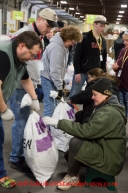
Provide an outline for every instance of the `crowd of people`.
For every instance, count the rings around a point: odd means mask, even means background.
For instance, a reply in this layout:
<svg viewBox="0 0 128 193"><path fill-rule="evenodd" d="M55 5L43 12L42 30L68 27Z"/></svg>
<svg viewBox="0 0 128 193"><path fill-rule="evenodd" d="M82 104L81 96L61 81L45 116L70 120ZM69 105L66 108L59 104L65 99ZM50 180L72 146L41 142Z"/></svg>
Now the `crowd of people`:
<svg viewBox="0 0 128 193"><path fill-rule="evenodd" d="M46 125L52 125L69 134L75 136L70 140L69 149L65 155L68 165L67 174L57 187L62 190L67 190L75 184L79 183L79 171L82 164L95 169L101 172L112 176L116 176L121 172L124 162L126 150L126 124L128 116L128 85L127 81L128 55L128 31L124 32L123 37L124 48L121 51L116 62L113 65L113 69L116 73L116 76L112 76L107 73L106 66L107 51L106 48L106 42L102 35L106 24L108 25L107 19L102 14L96 17L93 24L93 29L88 32L81 33L77 27L70 25L65 21L57 21L57 15L51 8L46 8L40 11L36 21L20 29L12 35L11 41L4 43L0 43L0 56L1 60L0 71L0 143L0 184L7 189L16 186L16 181L8 177L4 165L3 153L4 133L3 121L14 119L12 127L12 151L10 154L10 167L25 172L31 172L25 161L23 149L23 139L24 129L30 114L31 109L38 112L40 108L40 102L44 102L44 109L42 113L43 120ZM74 104L83 104L83 109L75 114L75 123L68 120L58 120L51 117L59 101L63 95L63 82L66 70L72 60L74 67L74 76L72 82L72 87L67 102L71 106ZM21 109L20 106L23 96L28 93L32 99L32 103L31 108L27 106ZM51 90L57 91L58 95L55 99L49 96ZM81 89L86 80L87 84L85 90L81 91ZM7 104L8 101L10 105L10 110Z"/></svg>

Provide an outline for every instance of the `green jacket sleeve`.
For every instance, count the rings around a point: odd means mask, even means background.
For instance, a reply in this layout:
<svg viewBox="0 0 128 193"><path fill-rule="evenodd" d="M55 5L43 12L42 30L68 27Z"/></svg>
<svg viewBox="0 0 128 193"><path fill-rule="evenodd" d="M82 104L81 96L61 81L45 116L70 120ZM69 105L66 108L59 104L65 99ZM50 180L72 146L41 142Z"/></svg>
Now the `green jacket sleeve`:
<svg viewBox="0 0 128 193"><path fill-rule="evenodd" d="M113 134L117 124L119 124L117 120L119 119L120 120L122 118L117 116L117 118L114 122L112 114L116 112L114 111L113 113L111 108L111 113L110 115L110 111L107 107L106 109L97 111L93 116L91 120L87 123L84 123L82 126L80 123L76 122L72 122L68 120L64 120L64 119L59 121L58 124L58 128L64 131L69 134L79 138L86 139L94 139L106 136L107 138L107 134L109 137ZM113 121L116 125L114 127L113 123Z"/></svg>

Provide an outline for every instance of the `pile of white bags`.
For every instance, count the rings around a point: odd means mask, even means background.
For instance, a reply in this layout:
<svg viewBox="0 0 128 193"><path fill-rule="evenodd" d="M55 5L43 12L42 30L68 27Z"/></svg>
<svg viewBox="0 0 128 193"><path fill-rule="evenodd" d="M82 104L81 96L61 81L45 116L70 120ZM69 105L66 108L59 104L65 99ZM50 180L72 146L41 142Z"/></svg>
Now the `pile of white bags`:
<svg viewBox="0 0 128 193"><path fill-rule="evenodd" d="M66 152L69 148L69 144L70 140L73 136L70 135L58 129L56 129L52 126L50 126L51 134L55 142L58 149L64 152ZM72 121L76 120L75 119L75 114L73 109L62 99L62 102L59 103L55 109L53 114L52 117L56 119L63 120L61 119L66 119Z"/></svg>

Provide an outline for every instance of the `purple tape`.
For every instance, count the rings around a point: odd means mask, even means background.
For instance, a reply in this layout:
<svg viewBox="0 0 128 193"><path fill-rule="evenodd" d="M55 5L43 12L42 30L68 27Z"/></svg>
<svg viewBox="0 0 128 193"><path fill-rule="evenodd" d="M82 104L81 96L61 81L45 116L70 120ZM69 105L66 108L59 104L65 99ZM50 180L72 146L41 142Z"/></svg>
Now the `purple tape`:
<svg viewBox="0 0 128 193"><path fill-rule="evenodd" d="M47 135L47 136L39 140L36 140L36 141L37 152L42 152L47 150L51 148L52 147L52 143L51 139L49 135Z"/></svg>

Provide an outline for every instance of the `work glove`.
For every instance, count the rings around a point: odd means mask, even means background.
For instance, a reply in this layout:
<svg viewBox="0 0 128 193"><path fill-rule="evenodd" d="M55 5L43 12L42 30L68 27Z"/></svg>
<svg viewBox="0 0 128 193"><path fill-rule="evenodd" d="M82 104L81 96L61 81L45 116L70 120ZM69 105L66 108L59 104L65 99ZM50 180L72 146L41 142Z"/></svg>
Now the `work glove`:
<svg viewBox="0 0 128 193"><path fill-rule="evenodd" d="M44 123L44 124L49 125L57 126L58 124L58 122L59 120L46 116L42 118L42 119Z"/></svg>
<svg viewBox="0 0 128 193"><path fill-rule="evenodd" d="M10 120L14 119L14 115L12 111L11 110L7 108L4 112L1 112L1 118L4 120Z"/></svg>
<svg viewBox="0 0 128 193"><path fill-rule="evenodd" d="M36 95L37 93L37 97L39 101L39 102L43 102L42 101L44 97L43 90L42 91L42 86L39 84L38 83L36 90L35 88Z"/></svg>
<svg viewBox="0 0 128 193"><path fill-rule="evenodd" d="M32 99L31 109L34 111L36 111L36 112L40 110L40 107L38 99Z"/></svg>
<svg viewBox="0 0 128 193"><path fill-rule="evenodd" d="M60 100L62 98L63 94L62 90L58 90L58 96L55 98Z"/></svg>

